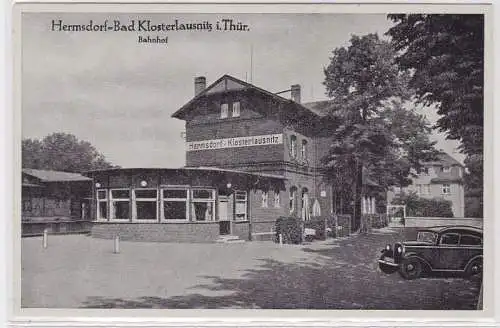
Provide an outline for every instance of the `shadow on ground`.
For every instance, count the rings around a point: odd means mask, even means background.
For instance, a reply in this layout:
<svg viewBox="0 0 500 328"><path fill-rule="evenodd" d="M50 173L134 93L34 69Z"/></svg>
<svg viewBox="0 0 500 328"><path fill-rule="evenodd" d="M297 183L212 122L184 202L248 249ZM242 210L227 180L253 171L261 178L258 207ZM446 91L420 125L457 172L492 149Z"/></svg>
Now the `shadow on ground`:
<svg viewBox="0 0 500 328"><path fill-rule="evenodd" d="M242 277L238 279L210 276L200 276L200 278L210 279L211 283L191 287L197 291L187 295L167 297L142 297L131 300L116 298L90 297L82 306L86 308L153 308L186 309L205 308L209 309L232 308L291 309L367 309L444 310L448 309L463 310L475 310L480 286L480 279L468 280L455 277L433 278L425 278L409 281L403 280L398 274L386 275L378 270L376 261L383 246L398 239L398 235L384 234L371 234L356 237L352 239L331 242L331 248L326 245L320 249L304 248L303 251L310 254L314 261L307 261L288 263L270 259L260 259L261 264L258 268L247 270ZM215 292L225 292L225 295L209 295Z"/></svg>

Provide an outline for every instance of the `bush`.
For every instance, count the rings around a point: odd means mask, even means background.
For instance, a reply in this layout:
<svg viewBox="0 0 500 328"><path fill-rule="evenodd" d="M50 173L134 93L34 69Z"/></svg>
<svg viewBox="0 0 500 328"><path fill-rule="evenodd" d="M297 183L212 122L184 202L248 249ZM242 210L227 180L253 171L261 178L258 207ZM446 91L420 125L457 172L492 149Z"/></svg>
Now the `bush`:
<svg viewBox="0 0 500 328"><path fill-rule="evenodd" d="M294 244L301 244L303 237L303 232L302 219L294 217L280 217L276 220L275 227L276 234L275 237L275 241L279 243L279 235L281 234L283 239L283 243Z"/></svg>

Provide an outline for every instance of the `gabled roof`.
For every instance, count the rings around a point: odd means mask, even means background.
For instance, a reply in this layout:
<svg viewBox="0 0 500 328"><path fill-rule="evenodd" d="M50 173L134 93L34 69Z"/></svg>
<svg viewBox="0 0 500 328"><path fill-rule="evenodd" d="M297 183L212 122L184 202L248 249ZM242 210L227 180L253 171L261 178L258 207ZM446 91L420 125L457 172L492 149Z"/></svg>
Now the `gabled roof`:
<svg viewBox="0 0 500 328"><path fill-rule="evenodd" d="M172 114L172 117L182 119L184 118L186 113L196 101L205 96L212 94L229 91L248 90L252 90L265 95L275 100L295 107L315 116L321 117L326 115L319 115L319 111L309 104L301 104L289 99L285 98L249 83L226 74L220 78L206 88L178 110Z"/></svg>
<svg viewBox="0 0 500 328"><path fill-rule="evenodd" d="M444 152L439 152L437 155L437 159L433 161L427 162L424 164L433 165L453 166L459 166L463 167L463 165L450 155L448 153Z"/></svg>
<svg viewBox="0 0 500 328"><path fill-rule="evenodd" d="M313 112L322 117L327 116L331 108L332 101L330 100L321 100L323 101L319 101L304 103L303 105Z"/></svg>
<svg viewBox="0 0 500 328"><path fill-rule="evenodd" d="M26 169L22 169L22 173L32 176L38 179L43 182L59 182L80 181L91 181L91 179L80 174L67 172L47 170L30 169L24 168Z"/></svg>

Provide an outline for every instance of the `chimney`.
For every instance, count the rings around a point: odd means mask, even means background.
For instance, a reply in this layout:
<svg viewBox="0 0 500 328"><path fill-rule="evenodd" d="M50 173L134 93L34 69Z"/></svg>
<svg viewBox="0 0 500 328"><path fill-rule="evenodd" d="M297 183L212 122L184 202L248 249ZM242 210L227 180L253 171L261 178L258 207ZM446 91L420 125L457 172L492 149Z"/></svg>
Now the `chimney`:
<svg viewBox="0 0 500 328"><path fill-rule="evenodd" d="M301 89L300 85L296 84L291 86L291 99L296 102L299 103L301 102Z"/></svg>
<svg viewBox="0 0 500 328"><path fill-rule="evenodd" d="M194 82L194 86L195 96L196 96L202 92L206 87L206 78L203 76L199 76L201 77L195 77Z"/></svg>

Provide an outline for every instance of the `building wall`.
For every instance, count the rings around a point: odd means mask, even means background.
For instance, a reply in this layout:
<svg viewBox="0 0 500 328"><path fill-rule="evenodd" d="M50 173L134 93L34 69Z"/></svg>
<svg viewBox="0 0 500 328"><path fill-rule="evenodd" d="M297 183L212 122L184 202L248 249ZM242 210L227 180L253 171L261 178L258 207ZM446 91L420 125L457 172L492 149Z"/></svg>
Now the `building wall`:
<svg viewBox="0 0 500 328"><path fill-rule="evenodd" d="M268 202L267 207L262 207L262 198L263 190L258 189L252 190L249 194L251 222L251 227L252 233L268 232L271 231L275 224L276 219L282 216L286 216L288 212L287 211L288 193L284 190L279 190L280 198L280 207L274 207L274 189L272 188L266 189L268 192Z"/></svg>
<svg viewBox="0 0 500 328"><path fill-rule="evenodd" d="M432 218L407 217L405 220L405 228L412 228L414 227L419 228L439 226L450 226L461 225L472 226L480 228L483 228L483 219L473 218L440 218L436 217Z"/></svg>
<svg viewBox="0 0 500 328"><path fill-rule="evenodd" d="M248 222L233 222L231 234L237 236L241 239L244 240L249 240L250 238L250 228Z"/></svg>
<svg viewBox="0 0 500 328"><path fill-rule="evenodd" d="M92 237L108 239L113 239L118 234L121 240L145 241L154 242L214 242L219 236L219 226L218 222L199 223L170 223L166 224L148 223L101 223L95 222L92 227L91 232Z"/></svg>

